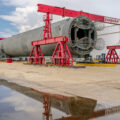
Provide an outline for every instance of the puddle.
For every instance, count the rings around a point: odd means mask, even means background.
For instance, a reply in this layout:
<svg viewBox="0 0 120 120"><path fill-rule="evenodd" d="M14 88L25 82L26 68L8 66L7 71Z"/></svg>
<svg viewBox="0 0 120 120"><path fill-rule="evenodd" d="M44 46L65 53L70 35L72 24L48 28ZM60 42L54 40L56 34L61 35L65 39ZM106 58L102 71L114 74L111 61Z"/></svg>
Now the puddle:
<svg viewBox="0 0 120 120"><path fill-rule="evenodd" d="M27 120L89 120L119 120L120 118L120 112L116 111L119 110L120 110L120 108L113 105L110 105L106 103L99 103L94 100L86 98L78 97L69 97L53 94L46 93L38 91L34 89L25 87L12 83L8 82L4 80L0 80L0 120L22 120L20 119ZM104 109L108 109L109 110L106 112ZM112 109L109 109L107 108L112 107ZM108 116L103 116L106 114ZM115 114L110 114L113 113Z"/></svg>
<svg viewBox="0 0 120 120"><path fill-rule="evenodd" d="M0 86L0 120L42 120L43 118L44 109L43 108L43 104L40 102L30 98L26 96L12 90L3 86ZM56 109L52 108L51 111L53 113L54 113L52 117L55 119L60 118L62 116L67 116L66 114Z"/></svg>

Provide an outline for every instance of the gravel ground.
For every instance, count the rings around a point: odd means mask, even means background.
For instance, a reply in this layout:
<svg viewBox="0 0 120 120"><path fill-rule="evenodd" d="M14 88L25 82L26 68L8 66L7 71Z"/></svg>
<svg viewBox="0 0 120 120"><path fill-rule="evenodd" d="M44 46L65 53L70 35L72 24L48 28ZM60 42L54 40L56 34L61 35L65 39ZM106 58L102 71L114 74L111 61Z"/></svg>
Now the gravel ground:
<svg viewBox="0 0 120 120"><path fill-rule="evenodd" d="M117 67L110 68L108 67L89 67L77 69L69 68L49 67L42 66L36 65L26 65L22 63L10 63L12 64L4 63L0 63L0 78L6 79L9 81L22 85L29 87L31 87L41 91L53 93L70 96L78 96L90 98L100 101L103 101L112 104L120 104L120 65L117 65Z"/></svg>

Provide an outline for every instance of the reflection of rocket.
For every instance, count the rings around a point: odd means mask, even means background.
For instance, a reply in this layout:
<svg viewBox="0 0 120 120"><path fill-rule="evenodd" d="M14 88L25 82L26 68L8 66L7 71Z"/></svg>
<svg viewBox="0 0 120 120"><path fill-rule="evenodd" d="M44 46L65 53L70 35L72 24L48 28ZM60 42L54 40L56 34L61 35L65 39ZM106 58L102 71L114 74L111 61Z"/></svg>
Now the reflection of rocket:
<svg viewBox="0 0 120 120"><path fill-rule="evenodd" d="M18 85L14 83L8 82L5 80L0 80L0 85L2 85L6 86L23 94L34 99L43 103L44 108L48 105L50 107L56 108L56 109L65 113L69 116L68 117L64 116L66 117L61 116L62 118L56 120L83 120L95 118L103 116L110 115L115 113L119 113L120 111L120 106L112 104L112 105L108 103L101 102L87 98L79 97L71 97L55 94L51 94L43 92L38 91L34 89ZM50 115L53 114L55 113L50 113ZM46 100L43 99L47 98L46 99ZM45 113L44 111L43 115ZM47 112L49 112L48 110Z"/></svg>
<svg viewBox="0 0 120 120"><path fill-rule="evenodd" d="M74 97L69 97L55 94L51 94L42 92L26 87L21 86L13 83L8 82L4 80L0 80L0 85L3 85L8 87L21 93L25 95L41 102L45 102L43 100L43 96L45 96L49 97L51 103L51 107L55 108L67 114L67 115L76 117L85 118L91 115L93 112L96 105L96 100L88 99L90 98Z"/></svg>
<svg viewBox="0 0 120 120"><path fill-rule="evenodd" d="M69 18L65 20L60 21L53 24L52 25L52 31L53 37L60 36L67 36L69 39L68 45L72 54L76 56L81 56L85 57L89 56L90 52L92 51L95 46L96 40L96 31L94 23L88 18L81 16L79 17L73 18ZM31 42L37 40L41 40L43 36L43 27L41 27L36 29L16 35L2 41L0 41L0 54L2 54L2 50L7 56L13 57L24 56L29 56L30 53L32 49ZM44 56L51 56L54 50L55 46L56 45L49 45L41 46Z"/></svg>

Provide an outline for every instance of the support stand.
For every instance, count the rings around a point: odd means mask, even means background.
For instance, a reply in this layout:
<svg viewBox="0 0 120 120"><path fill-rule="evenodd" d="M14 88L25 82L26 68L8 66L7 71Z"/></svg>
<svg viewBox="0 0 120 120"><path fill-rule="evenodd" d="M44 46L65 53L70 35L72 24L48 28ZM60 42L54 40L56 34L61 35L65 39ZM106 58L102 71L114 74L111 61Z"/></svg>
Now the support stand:
<svg viewBox="0 0 120 120"><path fill-rule="evenodd" d="M29 62L33 64L44 64L45 63L45 59L41 48L40 45L33 45L32 43L33 47L31 54L30 52ZM43 29L44 33L43 40L49 39L52 38L51 26L52 16L51 18L49 13L46 13L46 18L44 18L45 26L44 27L44 31Z"/></svg>
<svg viewBox="0 0 120 120"><path fill-rule="evenodd" d="M73 64L73 59L71 54L67 45L68 40L69 41L68 37L64 36L54 37L53 39L52 34L51 26L52 16L50 16L49 12L46 12L46 17L44 19L45 24L44 28L43 32L44 30L44 35L42 40L34 41L32 43L33 48L31 54L30 52L29 62L32 64L43 64L45 63L45 59L41 48L40 46L42 45L53 44L57 43L57 45L54 52L52 56L51 64L64 66L68 66Z"/></svg>
<svg viewBox="0 0 120 120"><path fill-rule="evenodd" d="M52 60L51 63L55 65L57 65L68 66L73 64L73 61L72 56L67 45L66 40L65 42L61 42L57 43L57 45L54 52L52 56Z"/></svg>
<svg viewBox="0 0 120 120"><path fill-rule="evenodd" d="M109 49L109 50L106 57L106 61L109 63L119 63L120 61L119 62L120 59L115 49Z"/></svg>
<svg viewBox="0 0 120 120"><path fill-rule="evenodd" d="M29 62L32 64L44 64L45 63L45 59L43 55L42 51L39 45L34 45L36 46L33 46L32 52L30 54L29 58Z"/></svg>

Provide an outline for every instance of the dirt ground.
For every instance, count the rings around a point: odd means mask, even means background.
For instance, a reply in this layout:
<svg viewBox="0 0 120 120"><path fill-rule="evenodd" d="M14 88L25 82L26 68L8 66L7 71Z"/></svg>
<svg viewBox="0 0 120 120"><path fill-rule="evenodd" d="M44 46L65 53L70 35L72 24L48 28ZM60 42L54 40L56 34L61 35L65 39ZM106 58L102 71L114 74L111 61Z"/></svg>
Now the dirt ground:
<svg viewBox="0 0 120 120"><path fill-rule="evenodd" d="M117 67L110 67L112 68L106 67L89 67L76 69L70 68L49 67L33 65L26 65L22 63L9 63L11 64L5 63L0 63L0 78L5 79L12 82L29 87L31 87L38 90L46 92L53 93L70 96L78 96L90 98L100 101L102 101L113 104L120 104L120 65L117 65Z"/></svg>

